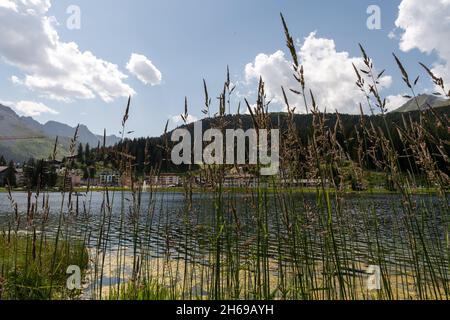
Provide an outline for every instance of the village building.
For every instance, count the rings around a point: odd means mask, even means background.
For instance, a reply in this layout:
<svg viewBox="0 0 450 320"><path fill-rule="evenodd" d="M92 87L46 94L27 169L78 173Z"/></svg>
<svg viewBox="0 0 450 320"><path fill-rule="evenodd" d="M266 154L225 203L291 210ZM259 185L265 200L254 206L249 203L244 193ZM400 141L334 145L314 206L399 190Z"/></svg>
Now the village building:
<svg viewBox="0 0 450 320"><path fill-rule="evenodd" d="M121 176L119 173L110 171L105 171L99 174L99 179L100 185L105 186L110 186L114 187L115 186L119 186L119 181L120 183Z"/></svg>
<svg viewBox="0 0 450 320"><path fill-rule="evenodd" d="M251 174L229 174L225 176L223 186L227 188L254 188L258 186L258 181L257 177Z"/></svg>
<svg viewBox="0 0 450 320"><path fill-rule="evenodd" d="M168 188L171 187L176 187L180 185L181 183L181 178L179 175L171 173L162 173L159 175L150 177L146 183L147 186L150 185L158 187Z"/></svg>
<svg viewBox="0 0 450 320"><path fill-rule="evenodd" d="M283 186L288 187L301 187L312 188L320 186L322 184L322 180L318 179L298 179L288 178L284 178L280 181ZM324 184L328 185L328 180L324 180Z"/></svg>
<svg viewBox="0 0 450 320"><path fill-rule="evenodd" d="M67 170L66 168L62 168L56 170L58 176L60 180L59 185L60 187L64 187L67 189L71 187L79 187L83 184L82 171L80 170Z"/></svg>

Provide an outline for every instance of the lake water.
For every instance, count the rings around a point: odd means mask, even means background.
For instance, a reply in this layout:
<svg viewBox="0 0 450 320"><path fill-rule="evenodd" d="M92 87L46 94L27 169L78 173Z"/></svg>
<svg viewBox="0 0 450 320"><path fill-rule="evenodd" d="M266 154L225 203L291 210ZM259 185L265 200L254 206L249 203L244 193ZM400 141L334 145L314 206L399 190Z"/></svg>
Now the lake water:
<svg viewBox="0 0 450 320"><path fill-rule="evenodd" d="M362 270L382 257L386 264L396 275L407 274L414 268L411 245L417 246L417 241L421 238L428 251L426 259L415 259L421 263L442 266L440 276L448 279L448 261L445 251L449 220L448 201L432 196L414 196L411 207L407 210L400 195L350 195L337 202L331 195L331 212L326 212L326 206L320 206L315 194L297 194L292 196L269 194L260 198L251 194L224 194L219 203L212 193L194 193L190 203L182 193L159 193L135 195L128 192L113 193L95 192L90 194L64 195L57 193L34 195L29 200L27 193L14 193L12 202L5 193L0 193L0 231L16 228L23 233L31 232L30 224L50 237L59 231L65 240L77 239L86 241L91 259L90 282L85 295L91 297L106 285L112 287L119 283L127 282L132 276L138 255L142 261L157 261L150 269L161 279L161 265L178 274L180 266L178 261L188 261L191 269L193 265L215 266L214 253L221 249L225 260L238 258L251 269L255 267L255 256L266 257L273 277L277 277L279 263L296 263L306 257L321 265L325 255L329 259L336 252L347 269L356 268ZM211 281L211 274L205 273L206 282ZM199 292L209 292L202 284ZM17 207L17 216L14 212L12 207ZM303 246L308 247L303 256ZM177 274L174 281L181 281ZM334 233L332 238L328 237L330 232ZM167 283L174 283L172 277ZM327 225L332 221L332 229ZM220 248L217 241L220 237Z"/></svg>
<svg viewBox="0 0 450 320"><path fill-rule="evenodd" d="M107 234L106 242L108 246L125 246L137 242L145 242L157 252L163 251L170 240L172 250L185 251L187 234L190 241L196 242L189 244L191 253L195 253L201 243L207 243L216 230L216 210L213 195L205 193L193 194L192 205L187 211L187 203L183 193L144 193L138 198L133 199L132 193L115 192L107 196L102 192L95 193L74 195L69 199L67 194L63 196L59 193L53 193L32 197L31 201L38 209L35 219L47 213L43 208L48 208L48 220L43 227L37 224L37 230L44 229L49 235L58 229L62 211L64 223L71 226L72 234L88 234L92 245L96 244L99 238ZM380 236L388 247L392 245L397 246L401 243L390 243L393 237L404 240L401 236L405 230L397 224L405 213L402 209L402 200L400 195L381 195L348 196L342 202L342 217L337 217L336 225L346 229L342 233L347 233L357 241L367 237L364 230L367 226L367 212L377 215L380 225ZM254 205L260 202L251 195L242 194L224 195L224 220L233 220L235 211L243 235L240 240L244 243L255 237L257 230L256 224L258 219ZM427 227L433 228L435 236L443 240L449 215L441 201L437 197L423 196L416 196L413 203L417 206L425 205L428 209L428 215L417 217ZM279 239L277 233L283 232L283 214L280 200L273 195L269 195L266 201L266 218L269 231L269 243L275 248ZM302 195L295 196L288 205L291 211L299 210L305 219L310 217L310 222L304 222L312 228L320 215L316 202L316 194ZM10 201L7 194L0 192L0 225L5 229L13 217ZM21 218L21 228L26 229L26 216L28 205L28 195L24 193L14 193L13 198Z"/></svg>

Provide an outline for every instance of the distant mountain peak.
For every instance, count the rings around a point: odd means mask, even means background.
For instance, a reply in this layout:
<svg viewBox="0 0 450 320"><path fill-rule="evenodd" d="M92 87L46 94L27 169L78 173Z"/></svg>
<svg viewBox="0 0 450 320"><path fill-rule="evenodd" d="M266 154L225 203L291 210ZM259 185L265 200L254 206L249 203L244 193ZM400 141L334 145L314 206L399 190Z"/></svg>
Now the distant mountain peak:
<svg viewBox="0 0 450 320"><path fill-rule="evenodd" d="M45 139L37 140L16 141L0 142L0 154L10 159L18 161L22 161L30 157L46 157L52 153L55 139L57 135L62 148L67 150L70 140L74 136L76 128L63 123L52 120L42 124L31 117L19 117L12 108L0 104L0 136L13 137L36 137L45 136ZM78 135L78 143L87 144L96 147L98 143L103 144L103 136L93 134L86 125L82 124L79 128ZM112 146L116 144L121 140L116 136L112 135L106 137L106 146Z"/></svg>
<svg viewBox="0 0 450 320"><path fill-rule="evenodd" d="M412 98L401 107L393 111L395 113L403 113L415 111L418 111L418 104L421 110L425 110L431 107L434 108L439 108L443 107L450 106L450 99L448 99L434 95L426 94L420 94L416 98Z"/></svg>
<svg viewBox="0 0 450 320"><path fill-rule="evenodd" d="M55 137L55 136L73 138L77 127L72 127L66 124L54 121L48 121L43 127L44 133L50 136ZM86 125L80 123L78 130L78 142L84 144L88 144L92 146L97 146L99 142L103 144L103 136L92 133ZM106 137L106 145L111 146L119 142L121 140L116 136L112 135Z"/></svg>

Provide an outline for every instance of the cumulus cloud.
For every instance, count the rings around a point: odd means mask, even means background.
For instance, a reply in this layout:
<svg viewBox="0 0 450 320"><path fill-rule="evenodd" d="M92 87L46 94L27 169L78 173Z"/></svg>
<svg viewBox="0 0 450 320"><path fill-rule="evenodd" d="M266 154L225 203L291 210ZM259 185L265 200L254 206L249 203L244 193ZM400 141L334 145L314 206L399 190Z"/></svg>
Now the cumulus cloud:
<svg viewBox="0 0 450 320"><path fill-rule="evenodd" d="M386 106L388 109L388 111L393 111L401 107L406 103L410 100L409 99L404 97L404 95L391 95L387 97L386 98Z"/></svg>
<svg viewBox="0 0 450 320"><path fill-rule="evenodd" d="M312 90L320 108L331 112L335 110L344 113L359 113L359 104L363 95L355 85L356 78L352 63L359 67L363 68L363 59L358 57L351 57L348 52L337 52L334 40L316 37L316 33L311 33L304 41L298 53L300 63L304 66L305 78L308 88ZM293 77L292 64L281 50L269 55L260 53L252 63L246 64L245 75L248 82L262 77L266 85L267 94L274 102L283 103L282 86L287 90L292 89L298 90L298 85ZM305 112L303 97L287 92L291 104L296 107L297 111ZM380 80L380 89L389 87L392 82L391 76L383 76Z"/></svg>
<svg viewBox="0 0 450 320"><path fill-rule="evenodd" d="M161 84L162 78L162 74L146 56L134 53L131 56L129 61L126 67L129 72L134 75L142 82L146 85L154 86Z"/></svg>
<svg viewBox="0 0 450 320"><path fill-rule="evenodd" d="M421 52L429 54L434 52L439 56L440 60L433 67L433 72L443 77L448 85L450 82L450 42L448 39L450 32L450 0L429 0L425 1L417 0L402 0L399 9L399 14L396 23L397 27L403 30L400 40L400 49L405 52L418 48Z"/></svg>
<svg viewBox="0 0 450 320"><path fill-rule="evenodd" d="M17 7L14 1L10 0L0 0L0 7L1 7L17 11Z"/></svg>
<svg viewBox="0 0 450 320"><path fill-rule="evenodd" d="M58 112L42 103L35 102L31 101L20 101L20 102L13 104L12 105L15 110L22 115L27 116L34 117L39 116L45 113L56 115Z"/></svg>
<svg viewBox="0 0 450 320"><path fill-rule="evenodd" d="M54 18L47 16L48 11L51 6L50 0L0 0L0 55L6 62L19 68L25 73L24 77L20 78L16 76L12 79L14 83L22 85L33 91L39 92L49 98L57 100L68 101L76 99L91 99L99 97L106 102L111 102L117 98L135 94L134 90L123 81L128 77L120 71L117 65L96 57L91 51L81 51L76 42L62 42L54 26Z"/></svg>

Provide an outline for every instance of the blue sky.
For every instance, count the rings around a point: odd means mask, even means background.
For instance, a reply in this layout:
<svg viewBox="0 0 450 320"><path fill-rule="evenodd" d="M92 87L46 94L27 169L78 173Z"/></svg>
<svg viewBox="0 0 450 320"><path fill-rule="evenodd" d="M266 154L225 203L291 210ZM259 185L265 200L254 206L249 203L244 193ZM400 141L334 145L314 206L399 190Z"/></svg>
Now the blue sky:
<svg viewBox="0 0 450 320"><path fill-rule="evenodd" d="M278 74L284 60L282 55L272 55L280 50L286 53L284 58L288 59L279 13L283 12L289 25L292 35L299 40L299 49L303 44L304 38L309 37L313 46L330 45L324 39L334 41L336 53L347 52L349 60L360 56L357 43L362 42L380 70L384 68L391 79L383 92L386 97L407 93L391 55L394 51L403 59L413 79L424 72L418 67L417 60L446 69L445 48L429 48L434 45L410 40L410 52L400 48L401 38L408 29L396 28L395 22L399 15L400 0L379 1L353 0L340 1L236 0L224 1L202 0L127 1L111 0L55 0L39 14L41 18L54 16L59 24L52 24L60 43L76 43L80 52L90 51L94 57L118 66L117 70L127 77L120 80L122 89L130 88L135 92L129 125L135 136L151 136L160 135L167 120L183 112L185 95L189 98L190 112L195 118L200 118L203 104L203 77L207 80L211 95L218 94L223 84L227 65L229 65L233 82L237 84L236 102L244 96L251 96L258 72L265 72L273 89L274 105L272 110L281 110L282 106L276 103L277 78L272 74ZM7 53L9 43L0 44L0 101L18 105L17 110L23 114L27 113L27 105L19 101L35 102L53 111L34 112L34 118L41 122L55 120L74 126L79 123L85 124L98 134L106 127L111 134L118 134L123 110L127 99L124 94L106 101L93 89L94 97L78 97L65 101L51 97L48 91L42 91L39 84L24 84L26 75L40 75L46 72L44 67L35 72L33 64L23 65L18 58L11 61L11 52ZM154 85L145 84L126 68L132 53L145 56L162 75L161 82ZM381 8L381 30L369 30L366 25L368 6L374 4ZM66 27L67 9L71 5L77 5L81 10L81 30L70 30ZM434 90L424 75L420 86L420 90ZM33 30L24 31L23 38L33 37ZM439 8L439 1L443 1L448 12L448 0L433 0ZM311 62L312 49L304 48ZM334 101L334 97L324 97L324 103ZM335 88L333 83L324 82L325 87ZM28 55L39 55L32 47ZM415 0L403 0L413 7ZM404 15L415 11L406 7ZM256 63L255 58L261 54L265 55ZM315 83L324 83L319 79L314 79ZM347 100L352 102L356 99L352 96ZM351 112L355 109L350 108L342 110ZM388 35L394 30L395 37ZM21 0L0 0L16 2ZM13 75L17 81L11 81Z"/></svg>

